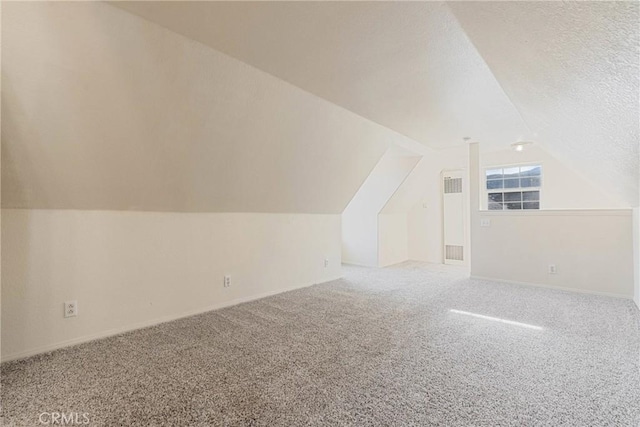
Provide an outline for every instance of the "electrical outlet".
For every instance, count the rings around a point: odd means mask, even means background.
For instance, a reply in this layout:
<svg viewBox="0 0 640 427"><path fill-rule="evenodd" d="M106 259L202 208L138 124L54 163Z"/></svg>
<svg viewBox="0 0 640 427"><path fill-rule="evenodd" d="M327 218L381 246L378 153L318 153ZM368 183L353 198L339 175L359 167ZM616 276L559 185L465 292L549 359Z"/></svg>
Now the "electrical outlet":
<svg viewBox="0 0 640 427"><path fill-rule="evenodd" d="M225 288L230 287L231 283L231 276L229 275L225 275L224 278L224 286Z"/></svg>
<svg viewBox="0 0 640 427"><path fill-rule="evenodd" d="M491 219L489 218L481 218L480 221L480 226L483 227L490 227L491 225Z"/></svg>
<svg viewBox="0 0 640 427"><path fill-rule="evenodd" d="M65 318L77 316L78 314L78 304L76 300L72 300L74 301L66 301L64 304L64 316Z"/></svg>
<svg viewBox="0 0 640 427"><path fill-rule="evenodd" d="M549 264L548 267L548 273L551 274L557 274L557 268L555 264Z"/></svg>
<svg viewBox="0 0 640 427"><path fill-rule="evenodd" d="M324 266L326 269L329 265L329 259L326 259L325 257L324 262Z"/></svg>

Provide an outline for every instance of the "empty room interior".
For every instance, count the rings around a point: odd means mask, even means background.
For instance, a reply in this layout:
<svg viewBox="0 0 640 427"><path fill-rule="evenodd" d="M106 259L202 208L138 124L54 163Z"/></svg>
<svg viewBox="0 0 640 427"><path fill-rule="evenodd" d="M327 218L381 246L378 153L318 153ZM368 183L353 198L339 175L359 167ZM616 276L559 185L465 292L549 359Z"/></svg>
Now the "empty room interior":
<svg viewBox="0 0 640 427"><path fill-rule="evenodd" d="M1 419L1 425L178 426L640 426L640 2L586 2L116 1L0 2L1 135Z"/></svg>

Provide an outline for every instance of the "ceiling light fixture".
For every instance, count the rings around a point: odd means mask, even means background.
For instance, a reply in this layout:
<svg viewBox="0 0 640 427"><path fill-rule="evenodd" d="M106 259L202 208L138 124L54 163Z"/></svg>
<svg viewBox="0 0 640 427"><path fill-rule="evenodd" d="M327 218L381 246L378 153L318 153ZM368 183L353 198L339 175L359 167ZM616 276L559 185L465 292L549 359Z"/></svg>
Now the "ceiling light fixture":
<svg viewBox="0 0 640 427"><path fill-rule="evenodd" d="M525 146L528 145L532 144L532 142L530 141L519 141L512 144L511 145L512 149L518 152L520 152L524 151Z"/></svg>

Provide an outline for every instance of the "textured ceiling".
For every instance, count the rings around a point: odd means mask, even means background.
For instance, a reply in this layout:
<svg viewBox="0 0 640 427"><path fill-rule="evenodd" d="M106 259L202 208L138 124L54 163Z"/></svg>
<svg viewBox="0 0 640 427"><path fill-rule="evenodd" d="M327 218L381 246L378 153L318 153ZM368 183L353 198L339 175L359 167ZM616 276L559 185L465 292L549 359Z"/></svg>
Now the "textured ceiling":
<svg viewBox="0 0 640 427"><path fill-rule="evenodd" d="M391 143L410 145L413 141L259 70L166 29L104 3L84 2L12 2L2 4L2 207L130 210L340 213Z"/></svg>
<svg viewBox="0 0 640 427"><path fill-rule="evenodd" d="M113 4L230 55L363 116L432 147L447 147L462 143L462 137L470 136L491 146L504 147L518 138L530 136L519 115L470 41L447 6L439 2L127 2Z"/></svg>
<svg viewBox="0 0 640 427"><path fill-rule="evenodd" d="M640 22L638 2L470 2L449 4L457 18L532 131L536 133L535 139L562 161L631 206L638 205L639 134Z"/></svg>

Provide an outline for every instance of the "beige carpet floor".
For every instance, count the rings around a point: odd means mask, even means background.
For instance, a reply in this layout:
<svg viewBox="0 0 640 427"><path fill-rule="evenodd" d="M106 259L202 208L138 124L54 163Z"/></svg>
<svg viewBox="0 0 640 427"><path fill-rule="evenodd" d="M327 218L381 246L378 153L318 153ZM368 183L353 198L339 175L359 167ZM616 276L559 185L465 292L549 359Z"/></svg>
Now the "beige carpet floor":
<svg viewBox="0 0 640 427"><path fill-rule="evenodd" d="M51 412L87 414L89 425L104 426L363 426L640 426L640 314L631 301L521 286L469 280L460 270L414 263L386 269L346 268L342 279L130 333L1 365L2 421L7 426L38 426L40 413Z"/></svg>

